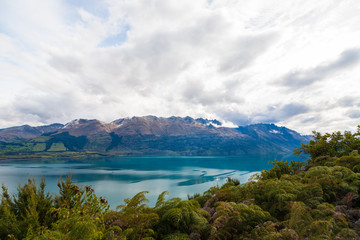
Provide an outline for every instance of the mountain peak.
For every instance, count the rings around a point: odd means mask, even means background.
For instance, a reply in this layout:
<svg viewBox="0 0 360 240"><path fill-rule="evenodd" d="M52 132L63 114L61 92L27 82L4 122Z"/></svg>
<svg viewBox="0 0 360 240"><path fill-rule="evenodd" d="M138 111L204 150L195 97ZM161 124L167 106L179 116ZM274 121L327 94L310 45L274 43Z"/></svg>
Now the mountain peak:
<svg viewBox="0 0 360 240"><path fill-rule="evenodd" d="M79 151L110 152L114 154L133 154L137 155L152 154L216 155L235 155L243 153L261 153L289 151L299 146L300 142L307 142L310 138L284 127L279 127L274 124L257 124L234 128L224 127L220 121L201 118L179 117L174 116L166 118L149 115L140 117L121 118L108 123L93 119L76 119L64 125L56 124L40 127L22 126L0 130L0 141L9 142L19 141L37 137L45 133L51 143L63 143L66 148ZM32 142L37 142L33 138Z"/></svg>

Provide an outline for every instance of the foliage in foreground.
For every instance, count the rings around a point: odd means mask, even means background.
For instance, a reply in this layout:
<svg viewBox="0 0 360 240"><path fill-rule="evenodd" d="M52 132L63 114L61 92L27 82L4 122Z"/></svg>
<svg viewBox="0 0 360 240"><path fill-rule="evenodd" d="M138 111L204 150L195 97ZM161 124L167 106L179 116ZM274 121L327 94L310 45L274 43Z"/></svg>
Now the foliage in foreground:
<svg viewBox="0 0 360 240"><path fill-rule="evenodd" d="M59 180L59 195L52 196L45 192L45 180L37 186L31 178L23 186L19 186L17 195L11 196L3 185L0 209L0 239L163 239L194 239L225 239L281 239L285 240L298 239L360 239L360 201L359 197L360 177L360 141L360 130L353 134L348 132L343 133L323 134L314 132L314 139L308 144L303 144L294 152L311 155L307 162L272 161L272 169L263 171L244 184L240 184L238 180L229 178L227 183L220 187L213 187L204 193L195 195L186 200L176 198L165 200L166 191L160 195L155 206L150 208L147 204L146 192L140 192L131 199L126 199L124 204L118 206L116 211L110 210L106 200L96 196L91 187L80 188L73 184L70 179Z"/></svg>

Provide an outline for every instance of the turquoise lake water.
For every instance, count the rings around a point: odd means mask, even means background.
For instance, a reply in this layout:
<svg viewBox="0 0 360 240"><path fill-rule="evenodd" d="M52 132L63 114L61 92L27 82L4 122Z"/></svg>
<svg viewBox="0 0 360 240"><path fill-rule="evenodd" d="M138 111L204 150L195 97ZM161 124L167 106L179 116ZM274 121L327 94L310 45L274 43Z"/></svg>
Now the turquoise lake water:
<svg viewBox="0 0 360 240"><path fill-rule="evenodd" d="M293 155L245 155L229 157L228 156L200 157L169 156L143 157L106 157L81 160L30 160L0 161L0 183L5 184L11 193L16 193L17 186L24 183L28 175L39 182L42 177L46 178L47 190L52 193L58 193L57 182L60 176L65 177L70 173L74 182L80 185L91 185L95 190L96 195L105 197L109 202L112 209L123 203L123 199L134 196L138 192L146 190L150 192L147 196L150 207L154 204L159 194L165 190L170 192L169 198L176 197L187 199L187 194L202 193L213 186L220 186L226 182L227 177L236 178L242 183L246 182L250 176L264 169L271 168L267 161L276 159L299 160Z"/></svg>

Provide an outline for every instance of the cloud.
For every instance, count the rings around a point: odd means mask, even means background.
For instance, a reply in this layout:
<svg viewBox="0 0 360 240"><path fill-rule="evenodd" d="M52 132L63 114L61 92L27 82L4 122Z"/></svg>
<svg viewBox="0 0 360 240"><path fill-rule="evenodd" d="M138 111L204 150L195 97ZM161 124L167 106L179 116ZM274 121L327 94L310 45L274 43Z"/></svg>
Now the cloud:
<svg viewBox="0 0 360 240"><path fill-rule="evenodd" d="M72 96L71 94L64 94L60 95L56 94L41 94L33 93L30 95L25 95L21 97L17 98L12 107L15 111L20 113L24 116L30 117L31 119L35 119L42 123L46 123L50 120L57 119L63 119L68 113L73 111L77 109L77 105L79 101L76 96Z"/></svg>
<svg viewBox="0 0 360 240"><path fill-rule="evenodd" d="M359 63L360 59L360 49L350 49L341 53L338 59L329 63L325 63L321 65L311 69L303 70L293 71L289 73L282 79L281 83L285 86L292 88L300 88L314 84L315 82L319 82L323 80L327 77L337 72L354 66Z"/></svg>
<svg viewBox="0 0 360 240"><path fill-rule="evenodd" d="M264 53L269 46L276 40L277 36L275 33L269 33L253 36L249 36L241 37L234 42L231 47L231 52L226 55L221 63L220 62L219 71L229 73L239 71L245 68L255 61L257 57Z"/></svg>
<svg viewBox="0 0 360 240"><path fill-rule="evenodd" d="M319 116L311 117L313 116L306 118L301 120L301 121L303 124L307 124L321 121L321 118Z"/></svg>
<svg viewBox="0 0 360 240"><path fill-rule="evenodd" d="M358 67L360 51L358 20L360 13L356 0L350 0L340 5L334 0L320 0L315 3L309 0L279 1L275 4L265 0L242 2L236 1L178 0L86 1L56 0L52 1L36 0L23 1L13 0L0 3L0 128L27 123L35 125L56 122L65 123L75 118L96 118L106 121L133 115L186 116L223 120L240 125L262 122L274 122L307 133L315 129L323 131L347 129L358 122L357 115L348 111L359 106L360 98L358 92L360 71ZM286 91L273 82L281 78L280 85L286 87Z"/></svg>
<svg viewBox="0 0 360 240"><path fill-rule="evenodd" d="M265 109L260 110L245 114L238 110L232 109L225 110L219 109L215 112L223 119L232 122L240 126L257 123L276 123L293 118L293 117L310 112L311 110L309 107L300 103L289 103L287 104L278 104L278 106L269 106Z"/></svg>
<svg viewBox="0 0 360 240"><path fill-rule="evenodd" d="M117 46L122 44L126 42L127 40L127 33L130 29L130 26L125 24L124 29L123 28L120 32L113 35L111 35L104 39L98 46L100 47L104 47Z"/></svg>
<svg viewBox="0 0 360 240"><path fill-rule="evenodd" d="M288 118L301 114L305 113L309 111L309 107L306 106L306 105L299 103L290 103L283 105L279 110L275 110L280 117L284 118Z"/></svg>
<svg viewBox="0 0 360 240"><path fill-rule="evenodd" d="M81 67L82 63L80 59L78 59L73 55L62 56L60 55L54 55L53 57L52 55L49 61L50 66L51 66L56 69L63 72L73 73L77 73L81 72Z"/></svg>
<svg viewBox="0 0 360 240"><path fill-rule="evenodd" d="M352 110L348 110L346 113L347 116L353 119L359 119L360 117L360 110L358 109L350 109Z"/></svg>
<svg viewBox="0 0 360 240"><path fill-rule="evenodd" d="M360 98L358 97L347 96L340 98L337 102L337 106L343 107L347 107L360 106Z"/></svg>
<svg viewBox="0 0 360 240"><path fill-rule="evenodd" d="M226 121L233 123L238 126L243 126L248 125L252 123L252 121L251 117L238 111L230 110L218 109L216 112L217 115Z"/></svg>
<svg viewBox="0 0 360 240"><path fill-rule="evenodd" d="M206 83L198 80L191 80L184 83L183 90L183 97L182 95L183 100L189 102L194 103L198 103L202 105L207 106L216 105L220 103L230 104L234 103L236 104L240 104L244 102L244 99L241 97L236 95L234 92L242 84L238 84L235 82L228 82L223 85L219 86L215 88L211 85L206 85Z"/></svg>
<svg viewBox="0 0 360 240"><path fill-rule="evenodd" d="M270 106L263 112L256 112L252 117L253 121L256 122L271 123L275 123L290 119L298 115L306 113L310 111L309 107L303 104L299 103L288 103L284 104L279 104L279 106Z"/></svg>

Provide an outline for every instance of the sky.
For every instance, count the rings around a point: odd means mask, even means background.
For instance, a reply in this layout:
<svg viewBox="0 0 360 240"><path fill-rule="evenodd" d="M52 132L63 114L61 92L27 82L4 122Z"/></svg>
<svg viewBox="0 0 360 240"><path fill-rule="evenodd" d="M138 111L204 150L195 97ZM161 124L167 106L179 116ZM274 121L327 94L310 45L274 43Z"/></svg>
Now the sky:
<svg viewBox="0 0 360 240"><path fill-rule="evenodd" d="M65 123L77 118L96 119L108 122L125 117L152 115L164 117L175 116L187 116L221 120L227 126L234 126L258 123L273 123L293 129L304 134L310 134L313 129L322 132L355 130L360 120L360 0L354 0L251 0L103 0L0 0L0 128L27 124L35 126L57 122Z"/></svg>

